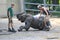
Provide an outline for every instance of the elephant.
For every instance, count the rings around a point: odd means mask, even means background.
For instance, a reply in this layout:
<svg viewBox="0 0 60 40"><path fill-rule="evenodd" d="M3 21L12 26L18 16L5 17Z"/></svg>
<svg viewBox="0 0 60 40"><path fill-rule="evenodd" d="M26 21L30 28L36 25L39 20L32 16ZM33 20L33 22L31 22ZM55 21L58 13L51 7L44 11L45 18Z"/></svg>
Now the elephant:
<svg viewBox="0 0 60 40"><path fill-rule="evenodd" d="M24 28L27 32L28 31L30 27L35 28L33 29L44 30L49 31L50 29L50 22L49 20L46 24L47 26L44 25L44 17L42 16L38 18L36 18L34 17L40 14L34 15L23 13L19 13L21 14L17 14L17 19L20 21L25 23L25 26L20 26L18 30L18 31L22 31Z"/></svg>

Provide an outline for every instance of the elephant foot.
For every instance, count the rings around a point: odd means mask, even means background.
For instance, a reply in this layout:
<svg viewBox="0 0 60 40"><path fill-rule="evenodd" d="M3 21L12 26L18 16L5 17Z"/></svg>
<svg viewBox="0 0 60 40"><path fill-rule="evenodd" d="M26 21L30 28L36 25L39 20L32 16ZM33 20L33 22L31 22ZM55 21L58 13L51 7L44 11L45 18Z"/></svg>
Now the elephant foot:
<svg viewBox="0 0 60 40"><path fill-rule="evenodd" d="M21 27L20 26L18 30L19 32L22 31L23 27L24 26L22 26Z"/></svg>
<svg viewBox="0 0 60 40"><path fill-rule="evenodd" d="M43 31L49 31L50 30L50 26L49 28L48 26L44 28Z"/></svg>
<svg viewBox="0 0 60 40"><path fill-rule="evenodd" d="M39 30L43 30L43 28L39 28Z"/></svg>
<svg viewBox="0 0 60 40"><path fill-rule="evenodd" d="M28 29L25 30L28 31Z"/></svg>
<svg viewBox="0 0 60 40"><path fill-rule="evenodd" d="M22 31L22 29L18 29L18 32Z"/></svg>
<svg viewBox="0 0 60 40"><path fill-rule="evenodd" d="M46 28L46 31L49 31L50 29L51 28Z"/></svg>

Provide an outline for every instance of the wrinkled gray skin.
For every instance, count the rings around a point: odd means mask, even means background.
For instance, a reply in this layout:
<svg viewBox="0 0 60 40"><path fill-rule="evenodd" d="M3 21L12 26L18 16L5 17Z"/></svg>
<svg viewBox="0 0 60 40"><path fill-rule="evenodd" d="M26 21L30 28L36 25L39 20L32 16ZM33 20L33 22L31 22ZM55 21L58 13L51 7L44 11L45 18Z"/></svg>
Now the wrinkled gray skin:
<svg viewBox="0 0 60 40"><path fill-rule="evenodd" d="M45 30L49 31L50 28L46 26L44 26L44 20L43 22L44 18L45 17L40 17L40 19L34 19L34 18L31 14L27 14L22 13L18 14L17 15L17 19L22 22L25 22L25 26L23 26L19 27L18 31L22 31L22 29L25 29L27 32L30 27L31 27L35 29L41 30Z"/></svg>

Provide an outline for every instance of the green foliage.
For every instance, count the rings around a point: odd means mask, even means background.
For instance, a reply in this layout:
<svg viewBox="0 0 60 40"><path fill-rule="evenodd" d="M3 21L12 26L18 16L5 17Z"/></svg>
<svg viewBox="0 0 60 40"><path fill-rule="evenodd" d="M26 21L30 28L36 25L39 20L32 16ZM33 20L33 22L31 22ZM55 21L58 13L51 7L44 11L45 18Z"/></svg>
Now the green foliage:
<svg viewBox="0 0 60 40"><path fill-rule="evenodd" d="M25 7L28 9L36 9L34 10L38 9L37 6L38 5L29 4L25 4ZM34 3L38 3L43 4L43 0L25 0L25 2ZM25 11L28 12L33 12L31 11ZM35 13L37 13L36 11Z"/></svg>
<svg viewBox="0 0 60 40"><path fill-rule="evenodd" d="M38 9L37 6L38 5L32 5L34 4L30 5L32 4L25 4L25 7L28 9ZM43 0L25 0L25 2L34 3L38 3L43 4ZM46 0L47 5L48 4L53 4L51 3L55 4L56 2L56 4L60 3L60 0ZM60 11L60 7L49 7L53 9L51 10L55 9L54 10ZM53 16L60 16L60 13L54 13L56 12L52 13ZM32 12L34 11L29 10L31 11L26 10L26 12L29 12L27 13ZM38 12L33 12L36 13ZM55 1L55 2L54 3L54 1Z"/></svg>
<svg viewBox="0 0 60 40"><path fill-rule="evenodd" d="M52 0L46 0L47 5L48 4L52 4Z"/></svg>
<svg viewBox="0 0 60 40"><path fill-rule="evenodd" d="M56 7L56 11L60 11L60 6L58 7Z"/></svg>
<svg viewBox="0 0 60 40"><path fill-rule="evenodd" d="M53 12L52 15L53 16L59 17L60 19L60 13L56 12Z"/></svg>

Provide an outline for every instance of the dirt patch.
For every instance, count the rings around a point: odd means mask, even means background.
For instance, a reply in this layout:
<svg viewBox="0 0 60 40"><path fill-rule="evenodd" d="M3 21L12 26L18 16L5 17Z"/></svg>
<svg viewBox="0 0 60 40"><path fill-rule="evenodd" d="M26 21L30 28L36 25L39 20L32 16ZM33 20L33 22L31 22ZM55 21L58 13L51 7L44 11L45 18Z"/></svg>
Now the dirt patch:
<svg viewBox="0 0 60 40"><path fill-rule="evenodd" d="M51 21L52 28L57 27L59 27L60 25L60 18L50 18L50 23Z"/></svg>

